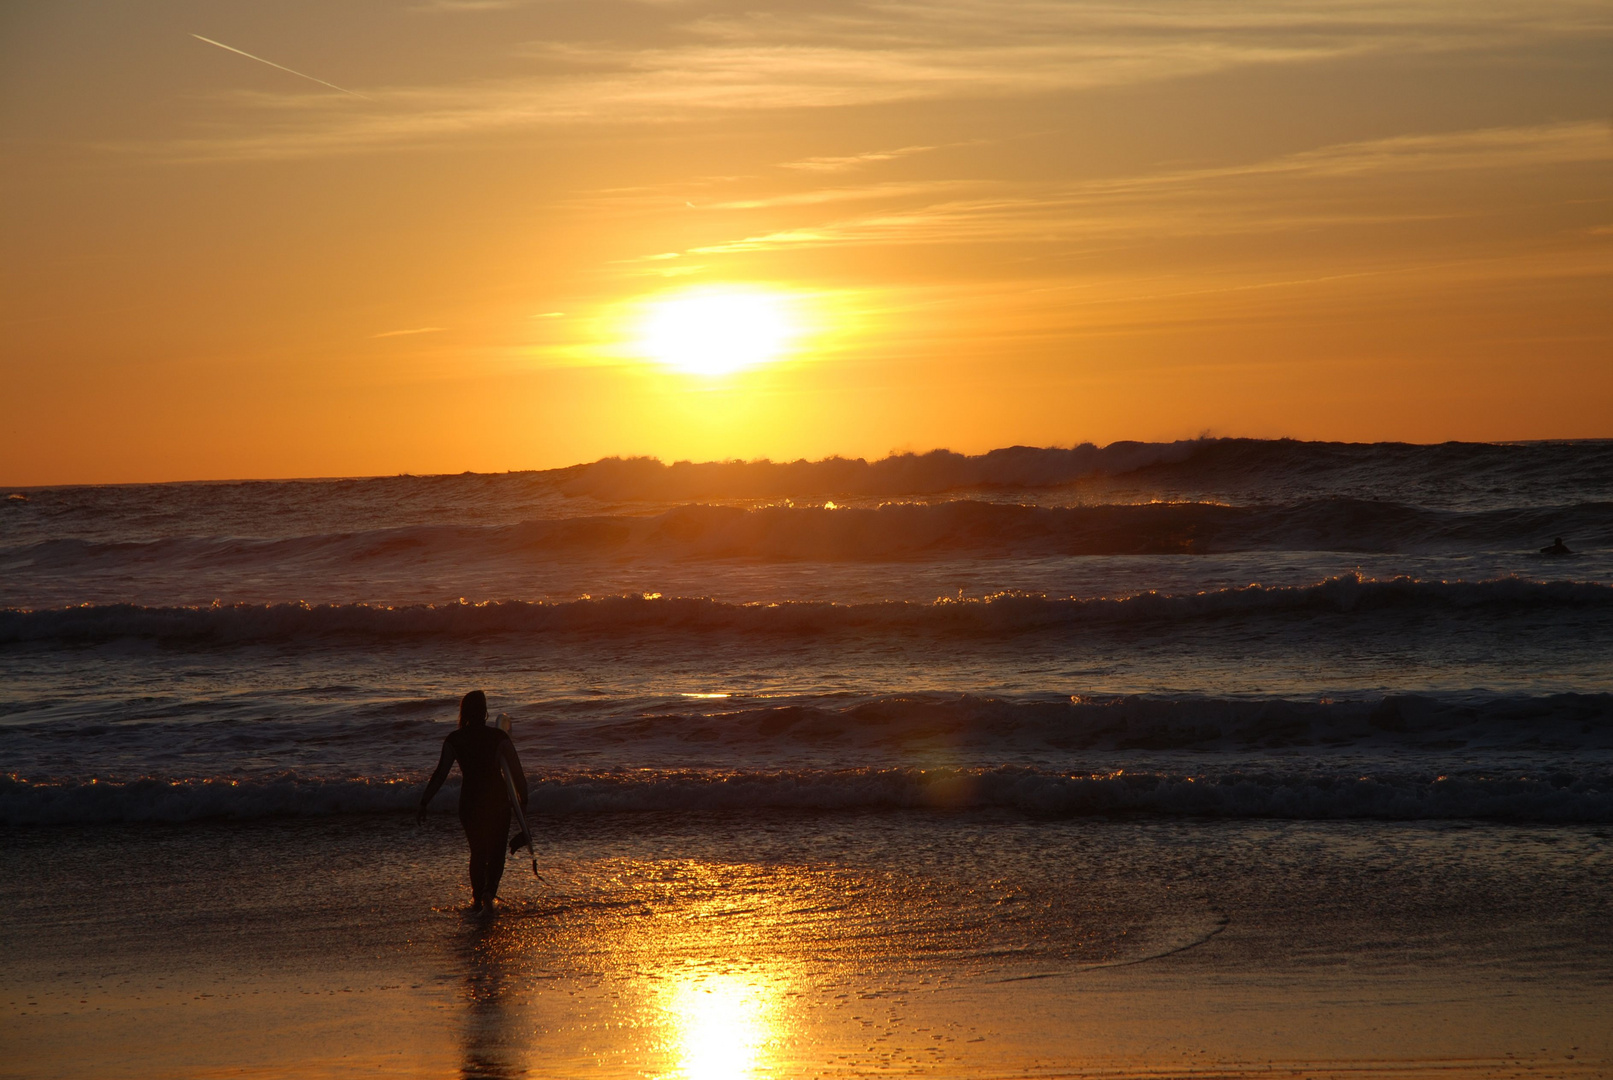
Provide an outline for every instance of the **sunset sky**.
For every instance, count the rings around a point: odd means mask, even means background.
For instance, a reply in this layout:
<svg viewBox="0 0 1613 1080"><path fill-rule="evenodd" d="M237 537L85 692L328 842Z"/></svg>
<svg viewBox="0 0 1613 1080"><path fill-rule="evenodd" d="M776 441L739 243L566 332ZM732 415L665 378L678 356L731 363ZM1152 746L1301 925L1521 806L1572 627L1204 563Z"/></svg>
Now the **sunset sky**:
<svg viewBox="0 0 1613 1080"><path fill-rule="evenodd" d="M0 484L348 475L553 467L618 453L676 458L789 457L1219 435L1415 441L1613 436L1613 10L1607 0L1128 2L557 0L278 3L21 0L0 6Z"/></svg>

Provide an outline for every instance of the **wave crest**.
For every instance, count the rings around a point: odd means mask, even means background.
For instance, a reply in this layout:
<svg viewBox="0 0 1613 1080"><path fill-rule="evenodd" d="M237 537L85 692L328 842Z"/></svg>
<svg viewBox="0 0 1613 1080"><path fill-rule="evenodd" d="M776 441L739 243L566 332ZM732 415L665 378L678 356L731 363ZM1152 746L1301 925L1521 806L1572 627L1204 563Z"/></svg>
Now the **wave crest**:
<svg viewBox="0 0 1613 1080"><path fill-rule="evenodd" d="M1359 444L1235 438L1202 438L1168 443L1118 442L1101 447L1088 443L1069 448L1013 446L971 456L943 450L920 454L896 454L874 461L832 457L818 461L678 462L669 466L651 458L611 458L541 474L565 494L619 501L682 501L725 498L848 497L885 498L966 491L1029 490L1065 487L1102 477L1120 478L1140 486L1171 489L1356 494L1387 491L1416 492L1485 505L1497 487L1532 492L1552 502L1608 497L1613 491L1613 440L1513 444L1455 443L1424 445L1401 443Z"/></svg>
<svg viewBox="0 0 1613 1080"><path fill-rule="evenodd" d="M1587 582L1535 582L1512 578L1475 582L1433 582L1404 577L1380 581L1347 574L1308 586L1250 586L1185 595L1150 592L1118 598L1077 599L1018 593L963 599L942 598L929 604L899 601L847 604L809 601L735 604L700 598L662 598L658 594L584 599L559 603L515 601L404 606L275 604L196 607L93 605L55 609L0 611L0 644L97 643L129 638L225 645L338 638L372 640L516 634L654 632L809 634L866 629L894 632L975 635L1012 635L1117 623L1177 622L1241 615L1289 617L1352 612L1491 612L1571 608L1613 612L1613 586Z"/></svg>
<svg viewBox="0 0 1613 1080"><path fill-rule="evenodd" d="M426 525L269 539L183 536L129 543L64 537L0 551L0 565L14 572L59 574L185 568L214 573L223 568L381 568L391 565L463 565L474 560L518 567L521 563L631 558L674 560L744 559L765 562L918 562L941 559L1295 551L1394 553L1499 550L1533 552L1546 537L1565 535L1581 546L1613 545L1613 501L1464 513L1368 499L1327 498L1249 505L1202 502L1153 502L1054 507L968 500L855 507L683 505L651 516L570 517L481 526Z"/></svg>
<svg viewBox="0 0 1613 1080"><path fill-rule="evenodd" d="M1068 773L1021 766L923 769L909 767L709 772L674 770L583 773L534 779L531 811L540 817L633 812L707 812L1009 809L1032 814L1066 816L1122 814L1236 818L1613 822L1613 774L1587 773L1538 776L1389 774L1366 776L1268 770L1189 774L1158 772ZM406 811L417 802L420 785L399 780L308 780L289 776L265 781L198 780L36 785L10 777L0 781L0 824L14 826L185 821Z"/></svg>

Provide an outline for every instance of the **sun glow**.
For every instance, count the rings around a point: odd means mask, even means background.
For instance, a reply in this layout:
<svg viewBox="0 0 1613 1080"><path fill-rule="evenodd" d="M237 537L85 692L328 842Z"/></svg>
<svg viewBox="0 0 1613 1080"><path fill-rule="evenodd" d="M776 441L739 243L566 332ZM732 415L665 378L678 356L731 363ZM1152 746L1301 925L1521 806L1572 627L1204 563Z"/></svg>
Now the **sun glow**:
<svg viewBox="0 0 1613 1080"><path fill-rule="evenodd" d="M763 988L731 975L722 974L676 983L665 1005L675 1028L678 1065L675 1075L685 1080L746 1080L761 1071L765 1047L773 1035L770 1013L772 1004Z"/></svg>
<svg viewBox="0 0 1613 1080"><path fill-rule="evenodd" d="M791 305L785 295L757 288L709 287L664 296L649 302L639 323L638 350L654 361L683 372L708 376L725 374L779 360L800 331Z"/></svg>

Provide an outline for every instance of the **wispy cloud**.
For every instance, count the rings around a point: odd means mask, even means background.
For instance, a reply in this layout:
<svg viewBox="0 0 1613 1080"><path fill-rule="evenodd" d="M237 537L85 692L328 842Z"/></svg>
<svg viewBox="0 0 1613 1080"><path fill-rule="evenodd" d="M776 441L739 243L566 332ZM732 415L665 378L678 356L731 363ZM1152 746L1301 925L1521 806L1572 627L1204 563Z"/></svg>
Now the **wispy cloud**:
<svg viewBox="0 0 1613 1080"><path fill-rule="evenodd" d="M1466 172L1535 169L1579 163L1613 161L1613 144L1603 123L1583 122L1400 137L1335 145L1241 165L1171 171L1060 185L978 181L972 197L958 198L961 181L867 187L863 194L929 194L951 196L694 247L684 254L708 256L778 249L872 244L917 244L1113 238L1142 234L1208 235L1375 222L1426 220L1464 211L1449 205L1437 208L1402 195L1386 204L1360 183L1376 178L1424 178ZM1318 187L1348 180L1347 190L1328 193ZM850 192L831 189L829 202L845 201ZM814 200L798 198L793 205L809 205Z"/></svg>
<svg viewBox="0 0 1613 1080"><path fill-rule="evenodd" d="M447 328L437 327L423 327L419 328L405 329L388 331L372 335L373 338L387 338L431 333L442 332Z"/></svg>
<svg viewBox="0 0 1613 1080"><path fill-rule="evenodd" d="M1506 0L1457 8L1446 0L1365 0L1346 9L1322 0L1255 0L1243 5L1166 4L1143 8L1111 2L1068 3L941 0L927 3L853 2L827 9L806 5L766 13L712 14L709 8L653 5L658 18L631 41L614 9L572 29L570 41L552 38L521 48L528 75L371 90L379 109L341 114L294 95L243 95L235 99L257 113L232 134L170 143L168 153L185 158L256 158L335 154L542 125L686 120L744 111L861 106L925 100L981 100L1186 78L1246 66L1324 61L1349 56L1487 49L1526 40L1583 39L1613 34L1613 10L1599 0ZM907 147L892 151L801 159L787 167L832 173L923 148Z"/></svg>
<svg viewBox="0 0 1613 1080"><path fill-rule="evenodd" d="M860 168L868 164L893 160L934 149L930 146L910 146L892 150L878 151L846 156L829 156L811 157L781 164L783 168L818 173L841 172Z"/></svg>
<svg viewBox="0 0 1613 1080"><path fill-rule="evenodd" d="M748 198L720 200L704 204L702 208L713 210L739 210L768 209L836 203L898 199L915 195L929 197L939 192L963 190L980 187L979 181L941 179L937 180L883 183L821 188Z"/></svg>
<svg viewBox="0 0 1613 1080"><path fill-rule="evenodd" d="M528 6L534 0L425 0L410 6L412 10L432 12L451 13L478 12L504 10Z"/></svg>

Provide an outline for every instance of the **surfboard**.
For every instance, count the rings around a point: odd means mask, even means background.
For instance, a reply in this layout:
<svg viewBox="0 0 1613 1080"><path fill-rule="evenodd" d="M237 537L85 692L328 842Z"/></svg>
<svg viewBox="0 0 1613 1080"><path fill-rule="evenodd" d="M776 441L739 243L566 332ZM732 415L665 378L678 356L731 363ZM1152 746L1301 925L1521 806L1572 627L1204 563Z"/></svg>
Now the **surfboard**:
<svg viewBox="0 0 1613 1080"><path fill-rule="evenodd" d="M506 786L507 797L514 813L519 832L509 843L509 850L512 855L523 845L527 848L532 860L532 868L535 876L542 880L537 866L535 850L532 841L532 833L522 806L517 789L507 763L500 757L499 767ZM500 713L494 725L508 735L511 731L512 721L508 714Z"/></svg>

